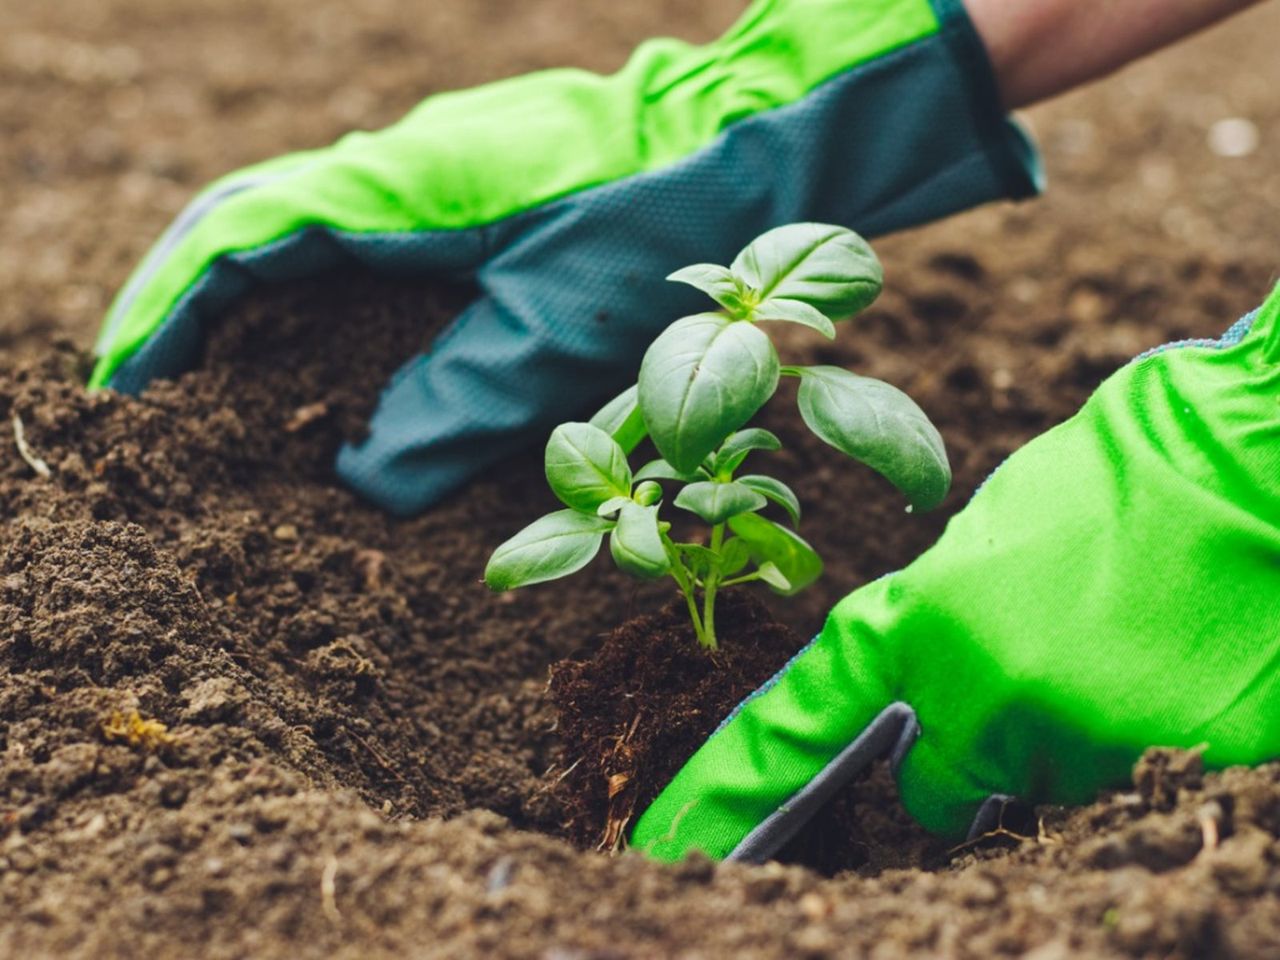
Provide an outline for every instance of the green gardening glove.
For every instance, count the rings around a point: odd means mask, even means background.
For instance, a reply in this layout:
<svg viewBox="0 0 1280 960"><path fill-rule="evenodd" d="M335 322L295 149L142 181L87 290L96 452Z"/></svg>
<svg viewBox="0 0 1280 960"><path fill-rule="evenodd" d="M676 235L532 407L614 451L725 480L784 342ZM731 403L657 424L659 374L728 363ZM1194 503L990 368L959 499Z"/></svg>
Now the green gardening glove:
<svg viewBox="0 0 1280 960"><path fill-rule="evenodd" d="M702 747L638 821L631 843L661 859L677 859L695 847L712 856L760 861L778 850L827 798L875 756L892 753L905 808L929 830L955 838L977 829L1003 798L1070 804L1089 802L1100 789L1125 783L1134 760L1149 746L1204 747L1209 765L1257 764L1280 756L1280 286L1262 309L1236 324L1221 340L1180 342L1144 355L1114 374L1072 419L1020 449L987 481L932 548L907 568L855 591L834 609L819 637L777 677L745 702Z"/></svg>
<svg viewBox="0 0 1280 960"><path fill-rule="evenodd" d="M699 293L663 279L690 262L727 262L749 239L783 223L813 220L848 225L869 236L925 222L989 200L1034 193L1038 172L1028 144L1002 111L983 47L958 0L756 0L723 38L701 47L665 39L644 44L621 71L607 78L576 70L550 71L433 97L386 131L354 134L324 149L282 158L230 175L201 194L164 235L117 297L102 331L92 384L136 393L155 377L171 377L198 364L206 332L237 296L255 284L320 275L341 263L358 262L385 273L472 281L481 294L422 354L406 348L403 366L386 386L364 442L343 448L336 463L339 476L369 499L400 515L422 510L487 466L545 437L554 424L581 417L633 379L646 346L674 318L698 310Z"/></svg>

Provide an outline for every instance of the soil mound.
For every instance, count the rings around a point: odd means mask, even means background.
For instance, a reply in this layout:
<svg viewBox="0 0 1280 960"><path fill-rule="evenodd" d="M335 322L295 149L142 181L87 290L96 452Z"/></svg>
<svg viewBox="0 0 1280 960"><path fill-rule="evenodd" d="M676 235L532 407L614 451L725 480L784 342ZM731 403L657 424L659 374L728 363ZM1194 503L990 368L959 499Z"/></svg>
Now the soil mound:
<svg viewBox="0 0 1280 960"><path fill-rule="evenodd" d="M1137 788L1078 812L1039 811L1028 838L1009 830L957 850L942 849L902 815L883 769L848 792L832 814L852 824L838 865L814 856L833 847L827 827L794 854L821 867L857 867L830 880L803 868L718 866L697 859L675 868L576 850L564 840L554 781L570 764L573 723L558 731L544 691L550 664L599 649L599 632L667 603L665 589L632 586L603 564L565 585L493 598L478 581L490 548L550 505L536 457L519 457L424 518L394 523L333 483L328 466L340 440L357 434L384 376L452 314L467 293L346 276L320 288L279 290L243 307L209 345L206 368L134 399L82 391L83 359L67 347L0 374L0 420L19 423L45 478L13 449L0 468L0 899L0 940L25 955L391 956L420 947L455 956L653 956L695 951L756 955L987 956L1039 947L1044 955L1263 956L1280 944L1280 767L1202 776L1188 755L1159 755L1138 769ZM1016 398L986 373L981 335L949 341L911 288L870 313L856 343L796 346L797 356L890 374L896 362L867 354L903 337L926 355L912 388L952 443L959 488L949 511L1019 439L1068 413L1099 374L1072 350ZM839 469L782 404L767 420L787 445L780 472L813 508L805 531L829 559L829 581L799 602L771 604L775 615L806 628L784 640L772 625L751 670L711 679L728 703L778 667L820 619L834 593L908 561L939 529L945 514L904 525L898 498L869 473ZM923 285L980 301L969 274L941 262ZM691 745L720 720L711 707L673 729ZM725 618L760 619L755 601L729 602ZM673 771L667 763L636 796L643 804Z"/></svg>

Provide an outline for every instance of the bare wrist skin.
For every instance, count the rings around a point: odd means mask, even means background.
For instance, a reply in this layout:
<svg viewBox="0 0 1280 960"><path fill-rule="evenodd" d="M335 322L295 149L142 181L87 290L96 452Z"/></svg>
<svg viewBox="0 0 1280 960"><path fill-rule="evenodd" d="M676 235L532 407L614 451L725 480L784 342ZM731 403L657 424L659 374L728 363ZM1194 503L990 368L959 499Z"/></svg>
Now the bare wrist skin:
<svg viewBox="0 0 1280 960"><path fill-rule="evenodd" d="M1141 57L1256 4L1261 0L964 0L968 13L987 47L1005 108L1015 109L1043 100L1108 74Z"/></svg>

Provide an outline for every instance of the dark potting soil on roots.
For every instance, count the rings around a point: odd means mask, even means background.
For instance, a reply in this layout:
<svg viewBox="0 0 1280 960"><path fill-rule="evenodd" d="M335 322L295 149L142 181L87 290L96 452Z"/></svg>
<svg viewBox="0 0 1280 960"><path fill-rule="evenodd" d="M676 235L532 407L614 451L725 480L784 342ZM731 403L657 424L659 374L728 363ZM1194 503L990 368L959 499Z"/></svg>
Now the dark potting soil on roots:
<svg viewBox="0 0 1280 960"><path fill-rule="evenodd" d="M709 652L699 648L682 599L673 600L657 614L634 618L607 635L591 655L560 662L552 668L548 694L559 718L556 729L568 768L556 777L555 796L561 803L567 836L585 849L617 851L634 821L738 703L782 669L807 641L774 619L764 605L747 593L729 593L721 600L717 614L720 648ZM884 769L875 769L828 804L778 856L781 862L797 862L826 873L894 862L923 863L942 854L943 848L912 825L894 801L893 782Z"/></svg>

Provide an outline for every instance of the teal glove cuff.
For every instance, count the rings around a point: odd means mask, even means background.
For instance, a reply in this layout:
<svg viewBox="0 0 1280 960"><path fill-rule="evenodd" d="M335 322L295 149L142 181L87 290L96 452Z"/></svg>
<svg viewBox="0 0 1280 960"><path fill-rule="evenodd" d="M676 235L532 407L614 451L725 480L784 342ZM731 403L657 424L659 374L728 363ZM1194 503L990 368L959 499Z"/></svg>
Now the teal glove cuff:
<svg viewBox="0 0 1280 960"><path fill-rule="evenodd" d="M383 398L366 443L343 451L338 470L357 489L396 512L413 513L556 422L578 415L633 375L644 347L671 318L693 309L698 297L661 279L685 263L726 258L763 230L790 221L820 219L874 234L914 225L994 198L1034 193L1039 175L1027 140L1003 117L980 43L956 0L758 0L723 39L701 48L663 40L643 46L624 70L610 77L554 71L430 99L397 125L379 134L356 134L325 150L272 162L215 184L175 225L117 299L102 337L93 383L130 391L195 364L206 326L252 283L313 275L348 259L391 273L473 279L484 294L423 356L407 363Z"/></svg>
<svg viewBox="0 0 1280 960"><path fill-rule="evenodd" d="M902 802L924 826L943 835L962 837L988 797L999 794L1037 802L1086 803L1103 787L1124 784L1134 761L1147 746L1205 747L1205 762L1213 766L1260 763L1280 756L1280 404L1280 294L1279 287L1265 306L1216 340L1187 341L1149 352L1110 377L1075 417L1014 453L954 519L938 543L909 567L856 591L835 608L818 640L714 734L638 821L632 843L655 856L673 860L696 848L716 857L762 858L777 850L820 802L878 751L899 750Z"/></svg>

